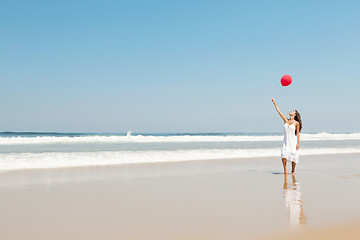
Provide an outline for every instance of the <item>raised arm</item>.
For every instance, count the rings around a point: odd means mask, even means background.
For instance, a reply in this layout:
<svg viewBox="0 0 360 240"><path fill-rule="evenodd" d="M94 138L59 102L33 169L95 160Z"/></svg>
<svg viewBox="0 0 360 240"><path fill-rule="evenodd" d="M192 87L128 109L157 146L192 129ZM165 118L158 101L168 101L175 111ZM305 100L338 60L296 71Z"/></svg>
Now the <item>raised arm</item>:
<svg viewBox="0 0 360 240"><path fill-rule="evenodd" d="M279 114L282 119L283 119L284 123L286 123L288 119L285 117L286 116L282 114L277 105L274 98L273 97L272 101L276 109L276 110Z"/></svg>

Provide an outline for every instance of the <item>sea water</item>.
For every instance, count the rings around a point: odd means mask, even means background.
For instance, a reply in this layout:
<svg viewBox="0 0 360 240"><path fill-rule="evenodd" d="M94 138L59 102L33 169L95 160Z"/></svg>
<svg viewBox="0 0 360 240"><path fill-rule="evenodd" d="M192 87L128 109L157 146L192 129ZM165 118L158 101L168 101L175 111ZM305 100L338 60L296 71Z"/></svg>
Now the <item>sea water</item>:
<svg viewBox="0 0 360 240"><path fill-rule="evenodd" d="M4 171L28 169L72 167L89 166L167 162L238 158L273 157L280 156L283 137L282 133L214 133L188 134L184 133L168 134L116 133L36 133L26 132L22 133L4 132L0 134L0 171ZM299 153L300 157L306 155L353 153L360 153L360 133L345 133L341 134L323 133L302 133Z"/></svg>

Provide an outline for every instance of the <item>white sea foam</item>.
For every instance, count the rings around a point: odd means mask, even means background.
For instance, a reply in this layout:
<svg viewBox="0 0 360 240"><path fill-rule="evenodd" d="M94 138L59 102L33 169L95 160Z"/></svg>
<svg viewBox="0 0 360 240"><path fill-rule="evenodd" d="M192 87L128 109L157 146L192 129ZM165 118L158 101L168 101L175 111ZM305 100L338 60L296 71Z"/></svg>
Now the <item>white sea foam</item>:
<svg viewBox="0 0 360 240"><path fill-rule="evenodd" d="M48 136L26 137L0 137L0 145L36 144L61 144L84 143L152 143L175 142L257 142L282 141L284 136L278 135L222 135L218 136L210 135L192 135L170 136L155 136L133 135L131 133L124 136L118 136L114 135L110 136L79 136L75 137L63 136ZM303 133L305 134L301 134L301 141L310 141L333 140L360 140L360 133L342 134L323 133L311 134Z"/></svg>
<svg viewBox="0 0 360 240"><path fill-rule="evenodd" d="M111 165L128 164L165 162L186 161L213 159L246 158L263 157L276 157L280 155L279 148L266 148L264 149L204 149L188 150L166 151L110 151L88 152L54 152L32 153L22 153L0 154L0 171L28 169L60 168L69 167L92 166ZM300 155L315 155L330 154L353 153L360 153L360 148L310 148L300 150Z"/></svg>

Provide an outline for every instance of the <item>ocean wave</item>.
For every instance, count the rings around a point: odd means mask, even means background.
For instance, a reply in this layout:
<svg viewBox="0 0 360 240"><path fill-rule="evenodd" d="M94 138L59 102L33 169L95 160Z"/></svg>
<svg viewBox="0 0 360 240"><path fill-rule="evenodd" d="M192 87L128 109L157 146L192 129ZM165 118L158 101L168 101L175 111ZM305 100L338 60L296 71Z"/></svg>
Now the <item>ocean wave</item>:
<svg viewBox="0 0 360 240"><path fill-rule="evenodd" d="M173 136L131 135L123 136L114 135L106 136L97 135L93 136L47 136L25 137L21 136L13 137L0 137L0 145L36 144L54 144L99 143L145 143L180 142L257 142L280 141L284 140L282 135L177 135ZM360 140L360 133L339 134L325 133L321 133L311 134L307 133L301 134L301 141L344 140Z"/></svg>
<svg viewBox="0 0 360 240"><path fill-rule="evenodd" d="M188 150L166 151L110 151L88 152L54 152L32 153L22 153L0 154L0 171L31 169L47 169L54 168L77 167L93 166L116 165L127 164L150 163L188 161L220 159L243 158L270 157L280 156L280 148L266 148L264 149L204 149ZM337 154L350 153L360 153L360 148L309 148L300 150L300 156L309 155Z"/></svg>

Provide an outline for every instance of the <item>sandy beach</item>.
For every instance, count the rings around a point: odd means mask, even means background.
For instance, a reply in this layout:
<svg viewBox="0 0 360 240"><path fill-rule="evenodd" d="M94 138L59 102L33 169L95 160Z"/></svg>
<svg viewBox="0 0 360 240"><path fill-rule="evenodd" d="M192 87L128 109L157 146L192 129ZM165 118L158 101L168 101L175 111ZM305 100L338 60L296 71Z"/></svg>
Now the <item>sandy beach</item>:
<svg viewBox="0 0 360 240"><path fill-rule="evenodd" d="M1 44L0 73L0 240L288 240L360 240L360 128L356 120L360 119L359 102L360 30L360 1L313 1L309 2L287 1L220 1L36 1L0 1ZM287 174L283 172L285 160L289 160ZM295 174L291 173L296 164Z"/></svg>
<svg viewBox="0 0 360 240"><path fill-rule="evenodd" d="M295 176L281 174L282 170L280 158L263 158L195 161L168 163L136 164L96 167L89 167L0 172L0 234L2 239L137 239L281 239L290 238L294 239L357 239L360 235L360 209L357 205L360 201L360 193L357 189L360 183L360 154L345 154L341 155L322 155L301 157Z"/></svg>
<svg viewBox="0 0 360 240"><path fill-rule="evenodd" d="M273 240L278 239L276 240L288 239L290 238L296 240L304 239L311 240L323 239L332 240L340 240L344 239L349 240L355 240L359 239L360 233L360 222L359 221L340 225L335 225L318 228L309 228L294 232L285 234L278 234L270 237L266 237L262 238L268 240L272 239Z"/></svg>

